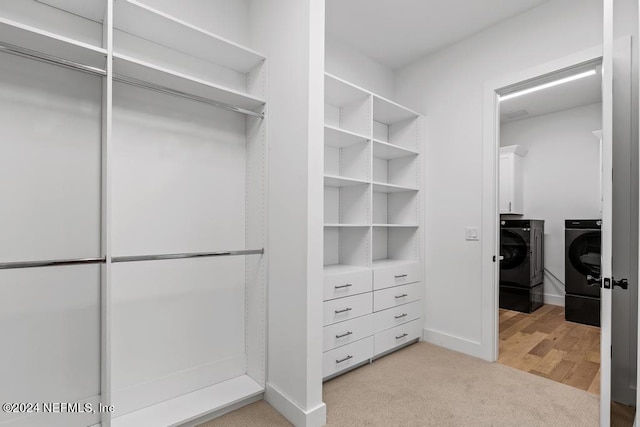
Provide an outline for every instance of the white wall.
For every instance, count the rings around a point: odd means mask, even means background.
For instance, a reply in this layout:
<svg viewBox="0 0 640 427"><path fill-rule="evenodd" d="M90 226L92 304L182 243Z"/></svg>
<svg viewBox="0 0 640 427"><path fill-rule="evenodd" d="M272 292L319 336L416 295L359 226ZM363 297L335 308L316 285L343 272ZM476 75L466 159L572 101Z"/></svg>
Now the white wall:
<svg viewBox="0 0 640 427"><path fill-rule="evenodd" d="M427 115L425 166L426 184L426 275L425 320L426 335L440 344L479 356L482 343L481 273L481 242L465 241L465 226L480 226L482 202L482 148L483 86L486 81L601 44L602 13L600 0L558 0L549 2L449 47L399 71L396 78L396 92L399 101Z"/></svg>
<svg viewBox="0 0 640 427"><path fill-rule="evenodd" d="M393 99L394 95L394 71L385 66L327 34L325 38L325 70L329 73L346 80L365 89L378 94L387 98Z"/></svg>
<svg viewBox="0 0 640 427"><path fill-rule="evenodd" d="M427 114L426 185L426 264L428 281L425 302L425 337L442 345L472 354L482 355L482 313L480 280L482 270L481 243L464 241L464 227L480 225L482 204L482 148L483 86L486 82L602 44L602 2L598 0L554 0L497 25L425 58L398 71L396 77L396 94L399 101ZM614 220L614 232L620 245L617 251L620 268L616 270L614 254L614 270L628 275L633 287L637 281L637 270L626 269L622 264L637 266L637 219L637 183L637 151L629 141L637 141L637 94L628 87L626 91L631 98L622 115L627 114L626 123L614 127L622 134L619 144L615 144L614 167L619 195L614 197L614 217L618 211L618 220ZM619 395L616 391L618 385L627 392L635 393L635 328L637 293L633 288L628 293L618 290L614 291L614 326L614 357L614 398ZM631 35L637 37L637 2L630 0L615 0L616 37ZM633 87L637 87L637 58L633 58ZM620 402L628 399L617 397Z"/></svg>
<svg viewBox="0 0 640 427"><path fill-rule="evenodd" d="M598 103L502 124L500 138L500 146L518 145L529 150L523 161L523 197L524 215L518 218L539 219L545 220L544 262L545 266L544 285L545 303L564 305L565 251L565 219L600 219L600 176L599 141L591 132L602 128L602 105Z"/></svg>
<svg viewBox="0 0 640 427"><path fill-rule="evenodd" d="M296 426L318 427L326 423L326 408L322 400L322 328L323 230L323 163L317 161L323 154L324 97L324 0L256 0L251 3L252 40L257 50L267 55L267 104L266 113L269 153L269 233L267 251L269 263L268 306L267 381L266 400Z"/></svg>

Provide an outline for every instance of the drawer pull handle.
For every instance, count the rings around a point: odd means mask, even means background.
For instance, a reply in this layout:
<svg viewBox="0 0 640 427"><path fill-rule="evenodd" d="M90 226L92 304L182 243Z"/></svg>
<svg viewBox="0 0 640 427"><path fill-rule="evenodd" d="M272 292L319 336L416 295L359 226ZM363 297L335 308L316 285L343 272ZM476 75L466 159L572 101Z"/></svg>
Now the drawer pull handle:
<svg viewBox="0 0 640 427"><path fill-rule="evenodd" d="M344 285L337 285L336 284L335 289L339 289L346 288L353 286L351 283L348 283Z"/></svg>
<svg viewBox="0 0 640 427"><path fill-rule="evenodd" d="M401 294L403 295L395 296L396 299L403 298L408 296L408 294Z"/></svg>
<svg viewBox="0 0 640 427"><path fill-rule="evenodd" d="M353 358L353 356L352 355L348 355L348 356L342 359L336 359L336 363L338 364L344 362Z"/></svg>
<svg viewBox="0 0 640 427"><path fill-rule="evenodd" d="M341 310L335 310L335 313L338 314L350 311L353 309L349 307L346 308Z"/></svg>
<svg viewBox="0 0 640 427"><path fill-rule="evenodd" d="M400 319L406 317L407 315L408 314L404 313L401 315L395 316L395 319Z"/></svg>
<svg viewBox="0 0 640 427"><path fill-rule="evenodd" d="M343 334L336 335L336 339L342 338L353 334L353 332L351 331L349 331Z"/></svg>
<svg viewBox="0 0 640 427"><path fill-rule="evenodd" d="M394 277L397 279L407 277L407 274L404 274L400 275L395 275Z"/></svg>
<svg viewBox="0 0 640 427"><path fill-rule="evenodd" d="M396 335L396 339L401 339L406 337L407 335L408 337L408 333L404 333L404 334L397 336Z"/></svg>

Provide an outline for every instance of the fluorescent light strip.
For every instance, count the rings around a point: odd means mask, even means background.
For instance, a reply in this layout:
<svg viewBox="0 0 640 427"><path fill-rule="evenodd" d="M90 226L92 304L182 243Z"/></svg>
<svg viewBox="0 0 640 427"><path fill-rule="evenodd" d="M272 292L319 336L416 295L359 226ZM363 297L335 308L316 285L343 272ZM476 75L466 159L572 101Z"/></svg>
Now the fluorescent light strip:
<svg viewBox="0 0 640 427"><path fill-rule="evenodd" d="M555 86L572 81L591 76L596 74L596 70L594 69L588 71L564 78L546 83L538 86L533 87L520 91L508 94L500 97L501 102L506 100L524 95Z"/></svg>

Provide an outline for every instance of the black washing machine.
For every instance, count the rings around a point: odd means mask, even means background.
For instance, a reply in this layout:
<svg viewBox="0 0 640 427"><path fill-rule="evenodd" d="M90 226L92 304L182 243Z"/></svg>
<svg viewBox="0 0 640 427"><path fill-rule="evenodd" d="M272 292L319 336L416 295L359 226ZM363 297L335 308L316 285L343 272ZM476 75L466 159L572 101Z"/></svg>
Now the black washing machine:
<svg viewBox="0 0 640 427"><path fill-rule="evenodd" d="M544 271L544 220L502 220L500 232L500 273L499 306L505 309L514 310L527 313L531 313L543 305L544 293L543 277Z"/></svg>
<svg viewBox="0 0 640 427"><path fill-rule="evenodd" d="M589 284L588 275L595 279L600 278L601 256L601 220L565 220L565 318L569 321L596 326L600 326L600 284L594 281Z"/></svg>

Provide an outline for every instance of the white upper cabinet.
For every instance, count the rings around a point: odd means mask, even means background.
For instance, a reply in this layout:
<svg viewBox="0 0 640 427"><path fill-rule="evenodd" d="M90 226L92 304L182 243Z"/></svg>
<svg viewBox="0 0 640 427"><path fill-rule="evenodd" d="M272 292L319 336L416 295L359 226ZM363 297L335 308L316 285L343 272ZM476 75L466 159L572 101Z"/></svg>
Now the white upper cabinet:
<svg viewBox="0 0 640 427"><path fill-rule="evenodd" d="M500 179L499 185L500 207L500 214L516 214L520 215L524 214L523 199L523 177L522 164L524 156L527 154L527 150L517 145L513 145L500 148L500 160L499 165L500 169L499 173Z"/></svg>

